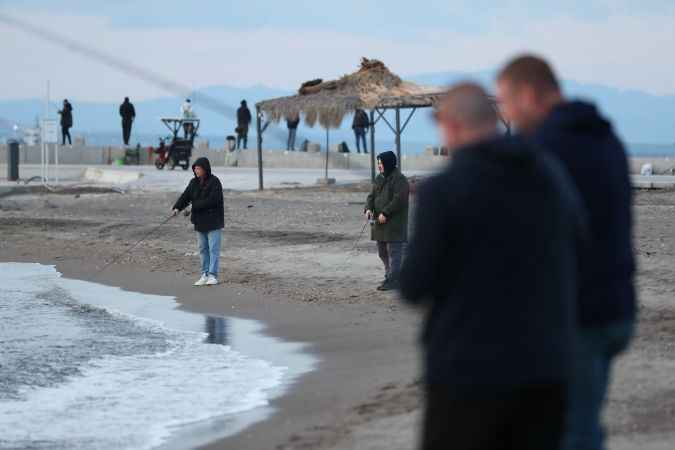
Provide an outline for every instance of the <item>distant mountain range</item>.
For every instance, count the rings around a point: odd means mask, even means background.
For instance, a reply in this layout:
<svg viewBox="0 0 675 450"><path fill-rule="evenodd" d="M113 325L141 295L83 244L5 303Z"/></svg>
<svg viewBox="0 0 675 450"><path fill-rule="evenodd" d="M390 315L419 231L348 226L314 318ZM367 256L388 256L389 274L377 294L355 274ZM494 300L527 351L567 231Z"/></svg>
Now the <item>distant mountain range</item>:
<svg viewBox="0 0 675 450"><path fill-rule="evenodd" d="M675 141L675 96L656 96L644 92L622 90L600 85L580 83L568 80L563 82L565 90L570 96L590 99L596 102L604 113L611 118L623 138L632 143L671 144ZM192 96L195 110L202 121L201 135L213 141L215 145L222 145L225 135L234 134L235 122L234 116L241 100L246 98L252 110L255 103L263 99L293 94L286 90L257 86L246 88L215 86L197 90ZM118 104L97 102L78 102L75 96L71 101L74 107L74 123L73 134L86 136L89 142L105 145L119 144L121 137ZM167 133L159 117L178 116L182 98L168 96L161 98L134 102L137 114L132 140L148 145ZM32 127L44 110L44 101L36 98L23 100L0 100L0 136L8 134L14 122L24 127ZM437 133L427 112L423 110L417 113L404 135L403 144L418 150L425 145L437 144ZM444 85L466 78L477 80L489 86L494 76L492 72L469 73L443 72L408 77L411 81L431 85ZM282 146L286 134L285 123L266 132L266 144L273 146ZM331 131L331 142L347 141L350 145L353 140L350 128L350 119L346 119L341 130ZM318 128L313 129L301 128L298 135L316 141L325 142L325 132ZM215 112L200 105L200 99L207 96L227 106L225 111ZM393 139L390 131L384 126L378 126L378 142L391 146ZM53 116L58 106L53 102L51 109Z"/></svg>
<svg viewBox="0 0 675 450"><path fill-rule="evenodd" d="M636 143L671 144L675 142L675 95L658 96L635 90L623 90L598 84L581 83L571 80L562 80L563 88L568 97L585 99L595 102L605 115L609 117L622 137L629 142ZM491 71L476 73L436 73L417 76L411 79L421 84L442 85L468 78L476 80L490 87L495 77L495 72Z"/></svg>

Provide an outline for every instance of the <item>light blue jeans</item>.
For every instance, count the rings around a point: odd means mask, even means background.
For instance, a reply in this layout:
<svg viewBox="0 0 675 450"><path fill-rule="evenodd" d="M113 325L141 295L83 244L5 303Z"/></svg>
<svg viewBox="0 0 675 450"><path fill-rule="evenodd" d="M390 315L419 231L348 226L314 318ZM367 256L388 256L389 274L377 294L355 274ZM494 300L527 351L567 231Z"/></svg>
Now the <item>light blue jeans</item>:
<svg viewBox="0 0 675 450"><path fill-rule="evenodd" d="M222 229L218 229L207 232L198 232L200 257L201 257L201 273L218 277L219 267L220 245L221 243Z"/></svg>
<svg viewBox="0 0 675 450"><path fill-rule="evenodd" d="M568 404L567 432L562 446L563 450L605 450L605 435L601 422L602 411L606 398L607 391L611 381L611 371L615 358L628 347L634 332L634 322L631 320L597 328L583 329L578 332L573 376L569 385Z"/></svg>

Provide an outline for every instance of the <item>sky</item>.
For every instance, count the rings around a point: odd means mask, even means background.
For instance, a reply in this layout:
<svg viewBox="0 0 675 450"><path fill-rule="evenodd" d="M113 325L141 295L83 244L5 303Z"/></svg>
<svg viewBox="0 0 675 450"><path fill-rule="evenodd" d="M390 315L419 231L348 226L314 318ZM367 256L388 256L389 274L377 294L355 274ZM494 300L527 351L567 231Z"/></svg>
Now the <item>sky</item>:
<svg viewBox="0 0 675 450"><path fill-rule="evenodd" d="M0 54L3 60L0 76L0 100L43 97L47 79L56 98L66 97L81 101L118 101L127 94L135 99L158 98L181 88L194 89L217 85L244 87L263 85L275 88L294 89L307 79L337 77L356 69L361 56L380 59L401 76L450 71L474 72L494 69L519 52L536 52L548 58L563 78L660 95L675 95L675 58L671 58L675 39L675 3L671 0L576 0L552 2L533 0L493 0L417 0L342 0L338 2L291 0L180 0L63 0L0 0ZM29 23L42 30L48 30L109 55L124 63L150 70L181 85L168 88L142 80L14 28L2 19L8 16Z"/></svg>

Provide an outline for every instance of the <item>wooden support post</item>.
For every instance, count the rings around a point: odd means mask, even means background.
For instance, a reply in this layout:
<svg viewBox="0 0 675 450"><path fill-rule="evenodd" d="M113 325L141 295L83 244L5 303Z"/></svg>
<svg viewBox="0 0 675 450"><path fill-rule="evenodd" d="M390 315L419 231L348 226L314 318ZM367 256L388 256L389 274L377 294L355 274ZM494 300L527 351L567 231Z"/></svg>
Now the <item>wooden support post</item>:
<svg viewBox="0 0 675 450"><path fill-rule="evenodd" d="M376 176L375 159L375 114L374 110L370 110L370 154L371 176L371 181L375 182L374 181Z"/></svg>
<svg viewBox="0 0 675 450"><path fill-rule="evenodd" d="M396 152L398 161L398 165L399 169L402 169L401 150L401 129L400 112L400 108L396 106L395 113L395 136Z"/></svg>
<svg viewBox="0 0 675 450"><path fill-rule="evenodd" d="M326 148L325 169L325 174L324 176L326 180L328 179L328 175L329 157L329 147L330 143L329 132L329 127L326 127Z"/></svg>

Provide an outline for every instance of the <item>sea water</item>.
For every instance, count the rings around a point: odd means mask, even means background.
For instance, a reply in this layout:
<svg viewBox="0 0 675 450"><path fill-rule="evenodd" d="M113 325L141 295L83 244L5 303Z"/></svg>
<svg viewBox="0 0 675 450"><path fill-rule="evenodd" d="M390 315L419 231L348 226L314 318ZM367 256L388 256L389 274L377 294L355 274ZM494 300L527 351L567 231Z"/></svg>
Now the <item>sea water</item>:
<svg viewBox="0 0 675 450"><path fill-rule="evenodd" d="M311 368L313 361L302 352L299 344L283 343L260 335L258 323L192 314L178 311L172 298L145 295L87 282L65 279L51 266L20 263L0 263L0 448L25 449L130 449L173 448L185 448L236 432L269 413L267 406L271 397L279 394L288 380ZM258 355L245 354L229 345L236 336L248 348ZM259 357L275 354L277 361Z"/></svg>

